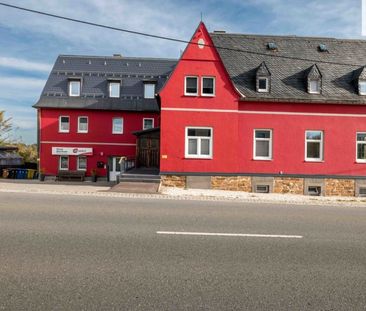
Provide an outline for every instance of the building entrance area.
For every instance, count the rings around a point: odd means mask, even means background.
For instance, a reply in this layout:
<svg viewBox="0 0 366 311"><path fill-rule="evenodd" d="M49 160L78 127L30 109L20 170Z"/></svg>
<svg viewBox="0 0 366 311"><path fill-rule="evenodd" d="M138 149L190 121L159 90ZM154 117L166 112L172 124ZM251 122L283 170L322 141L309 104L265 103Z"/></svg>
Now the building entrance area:
<svg viewBox="0 0 366 311"><path fill-rule="evenodd" d="M137 136L136 164L137 167L154 168L159 168L160 152L160 128L153 128L155 129L150 129L142 131L137 132L133 133Z"/></svg>
<svg viewBox="0 0 366 311"><path fill-rule="evenodd" d="M108 159L109 177L109 181L116 181L117 179L117 175L119 175L121 170L120 163L121 157L109 157Z"/></svg>

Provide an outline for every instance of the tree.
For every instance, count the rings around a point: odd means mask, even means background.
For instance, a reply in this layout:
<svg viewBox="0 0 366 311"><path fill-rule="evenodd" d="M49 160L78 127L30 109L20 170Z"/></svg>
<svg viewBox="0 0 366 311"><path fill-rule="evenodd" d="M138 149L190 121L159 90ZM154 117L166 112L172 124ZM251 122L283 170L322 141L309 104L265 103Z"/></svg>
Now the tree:
<svg viewBox="0 0 366 311"><path fill-rule="evenodd" d="M5 111L0 111L0 145L3 145L9 142L9 133L12 129L12 127L11 118L5 118Z"/></svg>

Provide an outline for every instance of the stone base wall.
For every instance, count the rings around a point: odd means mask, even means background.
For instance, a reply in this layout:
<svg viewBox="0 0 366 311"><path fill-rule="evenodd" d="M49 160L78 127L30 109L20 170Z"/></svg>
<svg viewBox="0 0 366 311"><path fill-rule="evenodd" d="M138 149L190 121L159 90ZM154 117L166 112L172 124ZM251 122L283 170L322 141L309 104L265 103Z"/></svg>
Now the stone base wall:
<svg viewBox="0 0 366 311"><path fill-rule="evenodd" d="M355 196L359 192L358 188L362 187L366 187L366 178L358 180L352 179L340 179L330 178L326 179L320 178L316 179L287 177L265 177L271 179L273 183L273 193L292 194L300 194L298 195L308 194L305 187L317 185L321 187L321 195L330 196ZM211 189L252 192L254 187L257 183L267 181L261 177L239 176L207 176L199 178L195 177L189 182L189 176L163 175L161 178L161 185L167 187L173 187L184 188L198 184L200 189Z"/></svg>
<svg viewBox="0 0 366 311"><path fill-rule="evenodd" d="M224 176L212 176L211 179L211 188L213 189L238 191L251 192L252 185L251 184L251 177L241 176L226 177Z"/></svg>
<svg viewBox="0 0 366 311"><path fill-rule="evenodd" d="M291 194L304 194L304 179L302 178L297 178L279 177L275 177L274 182L274 193Z"/></svg>
<svg viewBox="0 0 366 311"><path fill-rule="evenodd" d="M325 179L325 195L328 196L355 196L355 180L349 179Z"/></svg>
<svg viewBox="0 0 366 311"><path fill-rule="evenodd" d="M185 188L186 186L186 176L167 175L163 175L162 177L161 175L161 185L166 187L170 187Z"/></svg>

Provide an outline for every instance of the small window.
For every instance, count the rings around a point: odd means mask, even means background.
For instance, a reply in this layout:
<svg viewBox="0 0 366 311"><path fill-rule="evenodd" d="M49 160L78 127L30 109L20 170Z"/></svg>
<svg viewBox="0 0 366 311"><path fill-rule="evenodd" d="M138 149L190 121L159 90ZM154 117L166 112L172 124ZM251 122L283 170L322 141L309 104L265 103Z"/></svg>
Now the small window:
<svg viewBox="0 0 366 311"><path fill-rule="evenodd" d="M306 139L305 146L305 160L308 161L322 161L323 159L323 132L321 131L306 131L305 135Z"/></svg>
<svg viewBox="0 0 366 311"><path fill-rule="evenodd" d="M186 128L185 149L185 158L212 158L212 128Z"/></svg>
<svg viewBox="0 0 366 311"><path fill-rule="evenodd" d="M144 118L143 121L143 130L150 129L154 127L154 119L152 118Z"/></svg>
<svg viewBox="0 0 366 311"><path fill-rule="evenodd" d="M113 126L112 133L115 134L123 134L123 118L113 118Z"/></svg>
<svg viewBox="0 0 366 311"><path fill-rule="evenodd" d="M69 168L69 157L67 156L60 156L59 161L59 169L62 170L68 170Z"/></svg>
<svg viewBox="0 0 366 311"><path fill-rule="evenodd" d="M357 162L365 162L366 164L366 132L361 133L360 131L358 134L357 132Z"/></svg>
<svg viewBox="0 0 366 311"><path fill-rule="evenodd" d="M258 87L257 91L260 92L267 92L269 91L268 78L264 77L260 78L258 78Z"/></svg>
<svg viewBox="0 0 366 311"><path fill-rule="evenodd" d="M81 81L75 80L73 81L69 81L69 96L80 96L81 85Z"/></svg>
<svg viewBox="0 0 366 311"><path fill-rule="evenodd" d="M77 157L77 170L81 170L86 171L87 167L87 158L84 156L81 156Z"/></svg>
<svg viewBox="0 0 366 311"><path fill-rule="evenodd" d="M109 85L109 97L114 98L119 98L120 96L120 83L118 82L110 82Z"/></svg>
<svg viewBox="0 0 366 311"><path fill-rule="evenodd" d="M270 188L269 185L257 185L256 188L256 193L268 193L270 192Z"/></svg>
<svg viewBox="0 0 366 311"><path fill-rule="evenodd" d="M360 80L358 84L359 86L359 95L366 95L366 81Z"/></svg>
<svg viewBox="0 0 366 311"><path fill-rule="evenodd" d="M198 94L198 77L185 77L185 95L193 96L197 96Z"/></svg>
<svg viewBox="0 0 366 311"><path fill-rule="evenodd" d="M202 77L202 96L214 96L215 94L215 78L213 77Z"/></svg>
<svg viewBox="0 0 366 311"><path fill-rule="evenodd" d="M87 133L88 131L88 117L78 117L78 133Z"/></svg>
<svg viewBox="0 0 366 311"><path fill-rule="evenodd" d="M321 194L321 186L309 186L308 189L308 195L313 196L320 196Z"/></svg>
<svg viewBox="0 0 366 311"><path fill-rule="evenodd" d="M309 80L309 93L314 94L320 94L320 80Z"/></svg>
<svg viewBox="0 0 366 311"><path fill-rule="evenodd" d="M155 84L151 83L145 83L144 86L144 98L149 99L154 99L155 97Z"/></svg>
<svg viewBox="0 0 366 311"><path fill-rule="evenodd" d="M359 190L359 196L362 197L366 197L366 187L360 187Z"/></svg>
<svg viewBox="0 0 366 311"><path fill-rule="evenodd" d="M259 129L254 131L254 159L257 160L271 160L272 158L272 130L259 130Z"/></svg>
<svg viewBox="0 0 366 311"><path fill-rule="evenodd" d="M59 119L59 132L64 133L69 133L70 129L70 125L69 116L60 116Z"/></svg>

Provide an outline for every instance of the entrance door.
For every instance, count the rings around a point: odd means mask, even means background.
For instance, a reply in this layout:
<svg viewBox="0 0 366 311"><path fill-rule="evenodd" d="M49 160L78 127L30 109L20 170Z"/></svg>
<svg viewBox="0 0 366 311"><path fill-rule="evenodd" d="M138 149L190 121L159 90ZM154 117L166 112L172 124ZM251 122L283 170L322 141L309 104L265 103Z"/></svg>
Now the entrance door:
<svg viewBox="0 0 366 311"><path fill-rule="evenodd" d="M116 181L117 179L117 177L116 176L120 174L120 161L121 157L111 157L108 159L109 173L109 180L112 181Z"/></svg>
<svg viewBox="0 0 366 311"><path fill-rule="evenodd" d="M159 167L159 138L151 137L144 137L140 136L138 142L138 166L141 167L148 167L146 168L155 167Z"/></svg>

